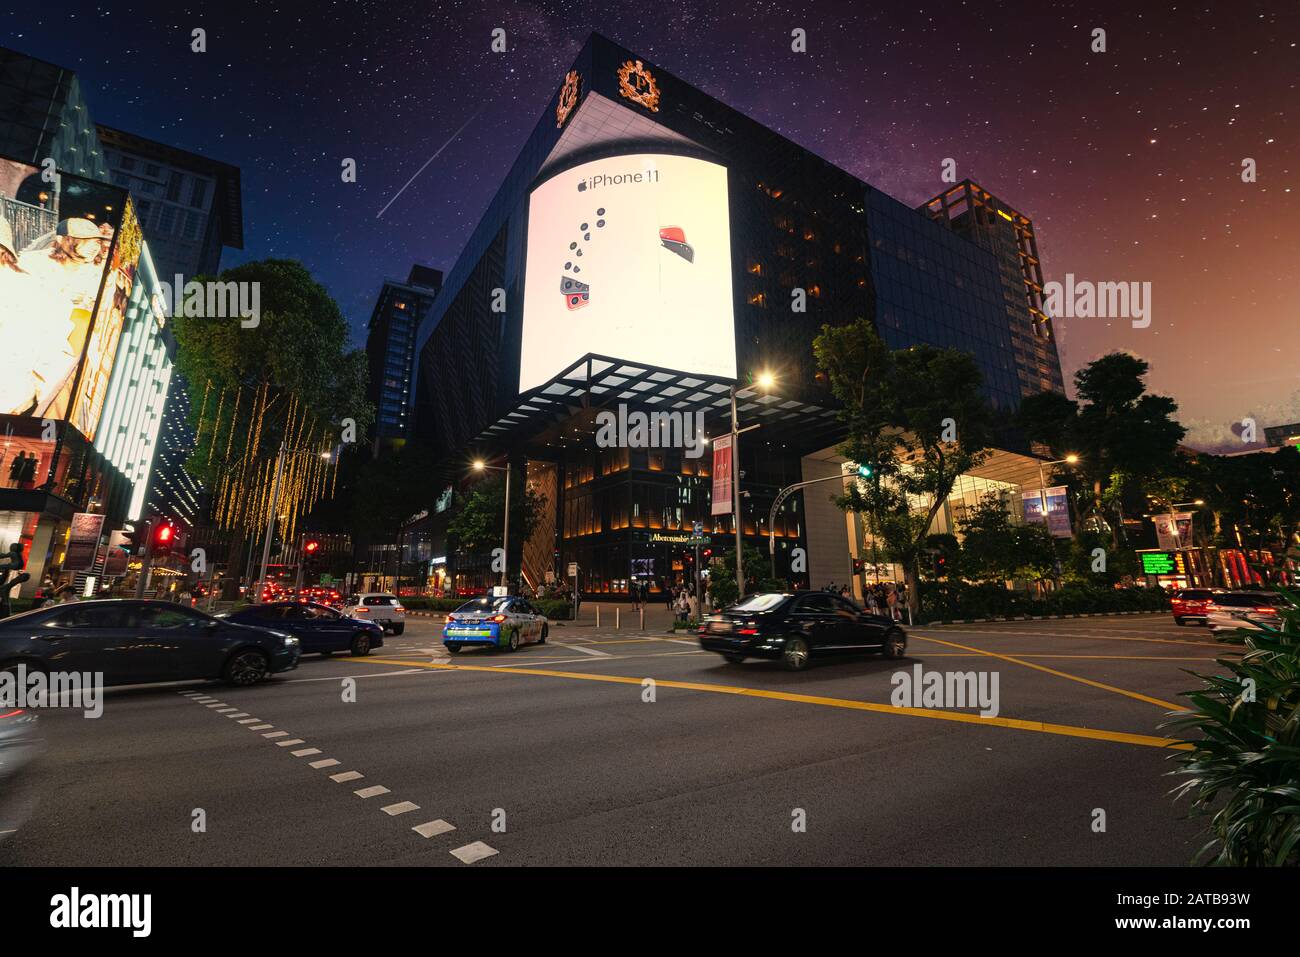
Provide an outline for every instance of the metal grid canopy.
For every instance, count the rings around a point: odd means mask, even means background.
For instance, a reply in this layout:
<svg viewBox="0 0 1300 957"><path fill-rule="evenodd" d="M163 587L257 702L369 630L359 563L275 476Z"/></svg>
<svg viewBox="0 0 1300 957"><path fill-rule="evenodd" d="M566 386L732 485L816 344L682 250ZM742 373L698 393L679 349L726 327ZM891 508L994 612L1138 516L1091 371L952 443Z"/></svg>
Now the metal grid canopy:
<svg viewBox="0 0 1300 957"><path fill-rule="evenodd" d="M520 395L514 408L481 433L475 441L497 445L527 441L592 409L623 403L648 411L693 413L703 409L706 423L722 420L721 432L728 430L732 379L689 373L590 353L547 382ZM737 411L743 426L763 424L764 439L784 441L808 449L819 448L838 440L841 428L835 411L744 386L737 393Z"/></svg>

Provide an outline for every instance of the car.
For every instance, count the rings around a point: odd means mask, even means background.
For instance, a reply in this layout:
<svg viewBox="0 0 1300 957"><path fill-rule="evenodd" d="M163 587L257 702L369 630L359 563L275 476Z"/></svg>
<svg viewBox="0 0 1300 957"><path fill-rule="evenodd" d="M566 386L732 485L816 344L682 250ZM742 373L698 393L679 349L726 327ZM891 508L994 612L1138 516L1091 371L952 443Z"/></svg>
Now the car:
<svg viewBox="0 0 1300 957"><path fill-rule="evenodd" d="M549 624L546 617L527 599L517 596L485 596L466 602L448 615L443 632L443 644L451 653L458 653L465 647L482 647L503 648L514 652L523 644L531 643L544 644L548 638Z"/></svg>
<svg viewBox="0 0 1300 957"><path fill-rule="evenodd" d="M808 667L812 658L846 653L879 652L887 658L898 659L905 655L907 636L900 624L889 617L867 613L851 601L827 592L801 592L797 593L766 593L752 595L701 622L698 639L702 649L720 654L728 662L738 664L749 658L779 660L788 670L799 671Z"/></svg>
<svg viewBox="0 0 1300 957"><path fill-rule="evenodd" d="M400 635L404 632L405 610L398 598L388 593L372 592L351 595L339 610L345 615L375 622L386 630L391 630L394 635Z"/></svg>
<svg viewBox="0 0 1300 957"><path fill-rule="evenodd" d="M283 601L244 607L224 615L226 620L242 624L248 624L290 634L299 639L302 653L328 655L336 651L348 651L354 656L366 656L372 650L383 645L384 629L379 623L347 616L323 604L303 601Z"/></svg>
<svg viewBox="0 0 1300 957"><path fill-rule="evenodd" d="M15 833L30 813L35 803L35 795L26 784L26 768L41 752L43 744L38 734L38 718L29 710L0 705L0 844Z"/></svg>
<svg viewBox="0 0 1300 957"><path fill-rule="evenodd" d="M1206 607L1214 593L1212 589L1204 588L1188 588L1176 592L1171 598L1171 609L1176 625L1183 626L1189 621L1193 621L1206 624Z"/></svg>
<svg viewBox="0 0 1300 957"><path fill-rule="evenodd" d="M220 619L193 608L164 601L110 599L72 602L26 612L0 620L0 670L17 670L20 666L45 671L99 672L105 685L114 685L219 678L233 685L251 685L296 667L300 656L300 640L284 632Z"/></svg>
<svg viewBox="0 0 1300 957"><path fill-rule="evenodd" d="M1273 592L1215 590L1205 610L1207 624L1213 632L1232 631L1243 628L1256 631L1264 630L1263 626L1276 627L1280 624L1279 613L1285 602L1283 596Z"/></svg>

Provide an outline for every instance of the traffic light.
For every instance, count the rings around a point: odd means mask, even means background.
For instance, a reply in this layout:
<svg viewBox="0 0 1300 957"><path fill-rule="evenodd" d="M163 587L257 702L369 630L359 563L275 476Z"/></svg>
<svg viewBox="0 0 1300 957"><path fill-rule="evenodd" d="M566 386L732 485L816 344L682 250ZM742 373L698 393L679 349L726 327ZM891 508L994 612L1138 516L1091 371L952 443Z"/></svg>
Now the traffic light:
<svg viewBox="0 0 1300 957"><path fill-rule="evenodd" d="M852 560L853 566L853 571L854 575L860 575L864 573L865 569L865 560L861 558L855 558Z"/></svg>
<svg viewBox="0 0 1300 957"><path fill-rule="evenodd" d="M154 556L160 556L170 554L175 538L175 530L170 524L160 524L155 530L153 535L152 552Z"/></svg>
<svg viewBox="0 0 1300 957"><path fill-rule="evenodd" d="M320 546L320 542L311 538L304 543L304 553L308 559L315 557L319 552Z"/></svg>
<svg viewBox="0 0 1300 957"><path fill-rule="evenodd" d="M145 531L143 527L127 527L122 530L122 540L118 545L130 556L139 555L145 536Z"/></svg>
<svg viewBox="0 0 1300 957"><path fill-rule="evenodd" d="M874 474L874 466L869 464L858 464L857 471L858 475L864 478L871 478Z"/></svg>
<svg viewBox="0 0 1300 957"><path fill-rule="evenodd" d="M939 578L946 574L947 570L947 558L944 554L936 552L932 557L932 569L934 578Z"/></svg>

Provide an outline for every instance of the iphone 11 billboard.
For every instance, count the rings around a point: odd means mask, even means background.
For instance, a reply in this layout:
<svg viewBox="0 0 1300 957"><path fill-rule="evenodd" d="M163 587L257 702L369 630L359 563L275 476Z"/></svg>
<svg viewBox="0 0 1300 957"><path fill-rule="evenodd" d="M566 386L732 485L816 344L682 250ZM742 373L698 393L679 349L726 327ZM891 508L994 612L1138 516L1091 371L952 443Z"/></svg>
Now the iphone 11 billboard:
<svg viewBox="0 0 1300 957"><path fill-rule="evenodd" d="M726 168L696 158L659 154L632 154L589 162L554 176L536 188L530 196L519 389L522 393L546 382L588 353L615 357L631 363L734 379L736 363Z"/></svg>

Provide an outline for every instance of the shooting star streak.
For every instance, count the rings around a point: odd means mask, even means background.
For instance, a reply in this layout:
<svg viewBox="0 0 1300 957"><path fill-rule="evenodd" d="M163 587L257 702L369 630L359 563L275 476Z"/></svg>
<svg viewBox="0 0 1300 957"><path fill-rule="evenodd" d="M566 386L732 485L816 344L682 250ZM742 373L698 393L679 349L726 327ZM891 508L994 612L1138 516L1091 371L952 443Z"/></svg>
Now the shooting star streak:
<svg viewBox="0 0 1300 957"><path fill-rule="evenodd" d="M377 214L375 218L380 218L384 213L424 170L433 160L437 158L476 117L482 110L484 106L480 106L438 149L397 192Z"/></svg>

